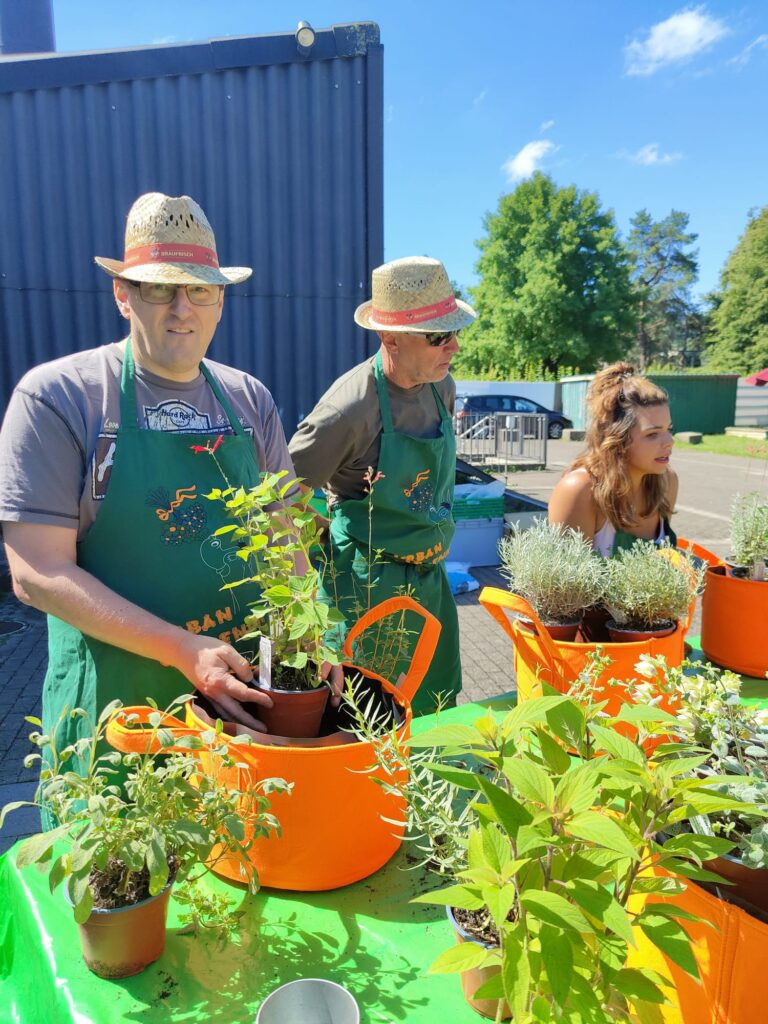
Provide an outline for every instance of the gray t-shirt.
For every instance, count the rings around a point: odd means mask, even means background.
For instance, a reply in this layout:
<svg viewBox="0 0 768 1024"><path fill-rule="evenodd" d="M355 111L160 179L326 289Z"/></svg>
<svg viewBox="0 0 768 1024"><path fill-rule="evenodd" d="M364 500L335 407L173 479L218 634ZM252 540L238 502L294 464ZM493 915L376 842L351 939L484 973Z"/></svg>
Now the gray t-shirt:
<svg viewBox="0 0 768 1024"><path fill-rule="evenodd" d="M290 453L298 476L311 488L324 487L331 506L339 500L364 498L365 492L364 475L369 467L377 470L382 423L373 369L374 356L341 376L321 398L315 408L300 424L289 444ZM405 389L387 381L394 430L418 437L436 437L439 433L440 414L431 386L427 384ZM435 386L449 414L454 414L455 386L452 376L448 375Z"/></svg>
<svg viewBox="0 0 768 1024"><path fill-rule="evenodd" d="M0 520L77 528L80 540L92 526L108 487L120 417L120 386L124 341L73 354L35 367L24 376L13 393L0 434ZM139 426L144 429L216 435L232 433L229 420L202 374L189 383L166 380L136 365L136 391ZM218 382L247 433L252 437L261 471L285 471L295 476L279 416L271 395L260 381L238 370L206 359L205 365Z"/></svg>

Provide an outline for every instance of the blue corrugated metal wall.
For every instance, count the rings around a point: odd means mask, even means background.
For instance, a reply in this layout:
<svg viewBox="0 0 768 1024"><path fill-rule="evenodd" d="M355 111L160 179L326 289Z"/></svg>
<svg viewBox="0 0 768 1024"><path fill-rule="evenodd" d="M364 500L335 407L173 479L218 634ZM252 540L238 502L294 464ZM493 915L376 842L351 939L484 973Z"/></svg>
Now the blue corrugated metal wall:
<svg viewBox="0 0 768 1024"><path fill-rule="evenodd" d="M208 355L256 374L273 392L288 433L333 379L373 351L371 338L353 324L352 311L368 295L370 272L383 258L382 143L383 50L377 25L359 24L318 31L310 56L299 56L293 34L220 40L180 46L28 58L0 58L0 398L3 408L16 380L35 363L122 337L124 328L112 301L110 279L93 264L93 255L122 257L125 214L136 196L149 190L191 195L202 205L214 227L221 263L254 266L252 279L228 289L224 315Z"/></svg>

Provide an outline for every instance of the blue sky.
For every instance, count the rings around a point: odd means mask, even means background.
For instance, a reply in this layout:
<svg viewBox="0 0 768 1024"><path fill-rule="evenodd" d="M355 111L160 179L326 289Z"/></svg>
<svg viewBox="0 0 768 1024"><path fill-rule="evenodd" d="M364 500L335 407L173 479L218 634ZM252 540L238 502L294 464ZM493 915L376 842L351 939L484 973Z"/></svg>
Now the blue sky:
<svg viewBox="0 0 768 1024"><path fill-rule="evenodd" d="M699 235L700 278L695 290L702 294L716 286L721 268L745 227L749 210L768 204L768 6L757 1L695 5L607 0L551 0L540 2L381 0L295 3L258 0L134 0L53 0L58 50L62 52L293 30L301 18L318 28L351 21L377 21L385 49L385 258L424 253L442 258L451 276L465 286L473 283L484 214L496 208L499 198L537 167L551 174L557 183L596 191L624 233L634 212L644 207L657 219L674 208L690 213L690 228Z"/></svg>

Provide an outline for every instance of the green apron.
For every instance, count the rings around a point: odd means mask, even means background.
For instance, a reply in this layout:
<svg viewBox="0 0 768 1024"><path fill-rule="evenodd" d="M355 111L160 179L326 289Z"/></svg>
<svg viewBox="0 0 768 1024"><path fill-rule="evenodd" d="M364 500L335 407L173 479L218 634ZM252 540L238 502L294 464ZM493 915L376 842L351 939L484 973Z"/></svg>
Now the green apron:
<svg viewBox="0 0 768 1024"><path fill-rule="evenodd" d="M243 621L257 592L248 584L230 591L220 591L223 584L243 573L245 565L225 539L212 536L227 520L223 503L205 500L204 493L223 484L221 472L210 455L192 452L192 445L206 446L212 436L139 429L133 359L130 338L126 345L121 381L120 420L108 489L93 525L77 548L77 564L121 596L165 620L183 628L231 643L246 631ZM43 730L49 732L64 707L81 707L95 717L112 700L118 698L126 705L145 704L149 695L163 708L193 687L178 670L95 639L52 616L48 616L49 662L43 690ZM215 456L229 479L246 488L258 484L260 472L253 441L246 433L216 380L202 362L200 368L228 419L235 436L226 435ZM91 732L83 719L67 719L58 730L58 749Z"/></svg>
<svg viewBox="0 0 768 1024"><path fill-rule="evenodd" d="M611 553L612 558L618 551L631 549L638 541L642 539L622 530L617 530L615 535ZM669 542L674 548L677 544L677 537L670 525L669 520L663 517L663 540Z"/></svg>
<svg viewBox="0 0 768 1024"><path fill-rule="evenodd" d="M441 622L442 631L432 664L413 702L414 713L424 714L434 710L438 692L450 706L462 687L457 612L443 563L456 528L451 515L455 480L456 448L452 422L435 387L431 385L440 419L440 435L433 438L416 437L394 431L387 386L379 352L373 364L383 429L377 471L382 475L374 484L370 498L343 500L331 510L329 554L333 567L325 572L324 587L327 600L340 607L348 629L369 607L406 590ZM385 656L397 638L369 629L361 641L360 662L376 671L384 653L387 674L394 682L407 667L420 627L418 617L410 613L405 618L405 649L395 663Z"/></svg>

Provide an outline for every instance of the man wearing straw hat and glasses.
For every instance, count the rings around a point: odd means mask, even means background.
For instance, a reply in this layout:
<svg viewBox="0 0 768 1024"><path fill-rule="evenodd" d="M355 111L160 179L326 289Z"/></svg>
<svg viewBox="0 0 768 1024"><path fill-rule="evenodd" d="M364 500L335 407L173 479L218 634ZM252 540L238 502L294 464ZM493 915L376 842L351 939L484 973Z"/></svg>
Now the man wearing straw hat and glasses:
<svg viewBox="0 0 768 1024"><path fill-rule="evenodd" d="M124 260L95 258L112 279L116 306L130 325L129 338L37 366L22 379L13 394L0 439L0 513L16 596L49 614L49 666L43 693L43 729L51 728L65 704L98 713L112 698L139 705L150 695L163 708L192 685L255 729L264 728L253 717L238 715L236 701L250 702L254 713L272 701L244 685L253 677L247 660L231 644L241 635L249 597L246 586L222 592L222 583L243 572L243 563L213 535L225 521L217 504L203 496L223 484L222 473L245 488L257 484L261 471L293 470L277 411L268 390L255 378L204 358L222 314L225 287L250 277L250 267L219 267L213 232L201 208L192 199L148 192L135 202L127 218ZM69 722L59 743L72 742L83 723Z"/></svg>
<svg viewBox="0 0 768 1024"><path fill-rule="evenodd" d="M442 623L441 637L433 662L413 702L418 713L433 711L439 694L450 704L461 688L457 612L443 564L455 529L451 514L455 477L456 447L451 419L456 391L448 369L458 349L458 332L477 318L471 307L455 298L446 270L438 260L412 256L386 263L372 272L372 299L356 309L355 323L379 334L380 348L376 355L338 378L299 427L289 446L298 476L310 486L326 489L330 514L329 545L334 571L326 583L327 598L340 606L349 625L370 606L406 589ZM369 658L376 639L367 637Z"/></svg>

